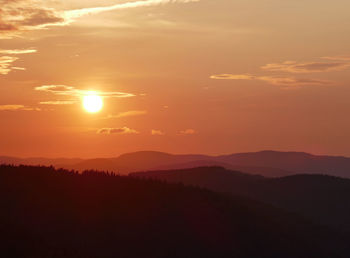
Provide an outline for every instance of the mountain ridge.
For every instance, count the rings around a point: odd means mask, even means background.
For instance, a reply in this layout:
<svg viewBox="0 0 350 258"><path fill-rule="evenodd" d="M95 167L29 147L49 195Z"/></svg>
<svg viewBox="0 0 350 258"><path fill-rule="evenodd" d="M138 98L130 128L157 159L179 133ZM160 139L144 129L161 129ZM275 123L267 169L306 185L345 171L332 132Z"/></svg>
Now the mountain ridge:
<svg viewBox="0 0 350 258"><path fill-rule="evenodd" d="M320 175L300 174L277 178L269 178L261 176L245 174L241 172L228 170L220 167L203 167L199 168L131 173L130 176L134 177L147 178L174 183L180 183L200 187L214 191L232 194L246 197L284 209L288 211L297 213L309 218L319 223L337 228L341 228L350 231L350 205L348 198L350 195L350 179L346 179L327 175Z"/></svg>
<svg viewBox="0 0 350 258"><path fill-rule="evenodd" d="M350 158L342 156L315 155L304 152L283 152L279 151L265 150L266 151L238 153L214 156L195 154L173 154L155 151L143 151L126 153L114 158L76 159L47 159L41 160L37 158L23 159L19 159L8 157L0 157L0 163L6 163L13 164L40 165L52 165L58 168L64 168L82 171L88 169L104 170L113 171L120 174L127 174L139 171L189 168L208 165L213 166L221 166L233 170L239 170L246 173L253 174L258 174L270 177L278 177L296 174L324 174L347 178L350 178Z"/></svg>

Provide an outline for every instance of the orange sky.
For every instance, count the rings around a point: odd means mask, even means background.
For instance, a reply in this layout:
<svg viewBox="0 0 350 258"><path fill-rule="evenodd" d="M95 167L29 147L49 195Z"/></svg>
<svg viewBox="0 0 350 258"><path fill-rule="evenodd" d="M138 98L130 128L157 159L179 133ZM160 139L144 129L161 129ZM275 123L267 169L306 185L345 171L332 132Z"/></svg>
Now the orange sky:
<svg viewBox="0 0 350 258"><path fill-rule="evenodd" d="M141 1L121 0L0 0L0 155L63 157L94 157L115 156L121 153L142 150L156 150L177 153L219 154L267 149L304 151L322 154L337 154L350 156L350 121L348 117L350 110L350 20L349 16L350 4L349 0L309 0L305 1L287 0L145 0ZM89 114L82 109L81 97L89 90L97 91L104 98L104 109L96 114Z"/></svg>

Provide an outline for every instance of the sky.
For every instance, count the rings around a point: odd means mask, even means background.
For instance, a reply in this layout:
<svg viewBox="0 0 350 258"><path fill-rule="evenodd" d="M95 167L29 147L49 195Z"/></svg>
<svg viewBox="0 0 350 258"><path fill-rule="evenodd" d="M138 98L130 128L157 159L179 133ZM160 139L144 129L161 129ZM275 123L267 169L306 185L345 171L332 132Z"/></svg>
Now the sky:
<svg viewBox="0 0 350 258"><path fill-rule="evenodd" d="M123 153L144 150L152 150L176 153L198 153L214 155L264 150L301 151L322 154L350 156L350 53L350 2L346 0L142 0L0 0L0 155L27 157L113 157ZM103 99L103 109L96 113L88 113L83 107L81 99L92 90Z"/></svg>

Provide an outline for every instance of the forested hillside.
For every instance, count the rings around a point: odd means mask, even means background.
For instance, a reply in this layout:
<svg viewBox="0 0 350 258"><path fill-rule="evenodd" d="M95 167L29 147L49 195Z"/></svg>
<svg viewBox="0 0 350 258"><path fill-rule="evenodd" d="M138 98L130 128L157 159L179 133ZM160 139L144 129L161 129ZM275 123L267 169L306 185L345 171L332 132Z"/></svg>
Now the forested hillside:
<svg viewBox="0 0 350 258"><path fill-rule="evenodd" d="M171 184L128 177L123 177L92 171L81 174L64 170L56 170L52 167L0 166L0 181L1 257L8 257L153 257L312 257L348 257L346 236L310 222L299 217L245 198L230 196L179 184Z"/></svg>

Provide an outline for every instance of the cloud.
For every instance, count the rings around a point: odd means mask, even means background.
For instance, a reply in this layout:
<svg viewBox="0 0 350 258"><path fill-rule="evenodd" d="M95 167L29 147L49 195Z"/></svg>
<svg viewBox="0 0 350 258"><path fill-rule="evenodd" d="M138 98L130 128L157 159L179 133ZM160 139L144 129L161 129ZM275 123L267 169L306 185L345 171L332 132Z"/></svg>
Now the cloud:
<svg viewBox="0 0 350 258"><path fill-rule="evenodd" d="M265 64L267 65L260 67L264 70L276 72L277 71L281 72L298 73L311 73L324 72L337 71L344 70L350 67L350 63L344 62L315 62L303 63L299 63L292 61L288 61L281 63L277 63Z"/></svg>
<svg viewBox="0 0 350 258"><path fill-rule="evenodd" d="M162 136L166 134L160 130L158 130L152 129L151 131L151 135L158 136Z"/></svg>
<svg viewBox="0 0 350 258"><path fill-rule="evenodd" d="M148 112L145 110L134 110L130 111L122 112L116 115L109 115L105 117L99 118L99 119L103 120L119 118L128 117L137 116L146 115Z"/></svg>
<svg viewBox="0 0 350 258"><path fill-rule="evenodd" d="M336 56L330 56L323 57L321 58L331 60L344 61L350 61L350 55L340 55Z"/></svg>
<svg viewBox="0 0 350 258"><path fill-rule="evenodd" d="M7 0L1 5L0 14L0 36L3 38L10 38L14 36L17 36L19 32L38 29L42 29L48 26L55 25L63 25L65 22L65 20L61 13L52 8L46 7L49 1L39 0Z"/></svg>
<svg viewBox="0 0 350 258"><path fill-rule="evenodd" d="M316 79L298 78L291 77L275 76L258 76L247 74L217 74L219 75L214 75L210 76L211 79L228 80L255 80L264 81L274 85L294 86L309 85L325 85L331 83L328 81L320 80Z"/></svg>
<svg viewBox="0 0 350 258"><path fill-rule="evenodd" d="M17 70L24 71L27 69L22 67L16 67L14 66L10 68L13 70Z"/></svg>
<svg viewBox="0 0 350 258"><path fill-rule="evenodd" d="M217 74L219 75L214 75L210 76L211 79L226 80L252 80L256 78L255 76L247 74Z"/></svg>
<svg viewBox="0 0 350 258"><path fill-rule="evenodd" d="M119 128L103 128L98 130L97 133L100 134L139 134L139 132L133 129L131 129L127 127L123 127Z"/></svg>
<svg viewBox="0 0 350 258"><path fill-rule="evenodd" d="M0 59L0 75L6 75L10 73L10 72L14 70L18 70L22 71L27 69L22 67L13 66L13 63L17 61L19 59L18 57L8 56L1 56Z"/></svg>
<svg viewBox="0 0 350 258"><path fill-rule="evenodd" d="M61 85L42 85L44 86L39 86L35 87L35 90L40 91L53 93L59 95L71 95L77 92L75 88L71 86Z"/></svg>
<svg viewBox="0 0 350 258"><path fill-rule="evenodd" d="M76 97L80 97L91 94L91 90L84 90L78 89L72 86L62 85L42 85L44 86L40 86L33 88L37 91L45 92L54 94L55 95L67 96ZM94 93L102 97L109 98L123 98L136 96L134 94L121 92L111 91L96 91Z"/></svg>
<svg viewBox="0 0 350 258"><path fill-rule="evenodd" d="M181 135L192 135L196 134L196 131L193 129L185 129L187 130L183 130L178 133Z"/></svg>
<svg viewBox="0 0 350 258"><path fill-rule="evenodd" d="M153 6L170 3L181 3L196 2L200 0L141 0L132 2L120 3L108 6L100 7L76 9L77 10L66 10L62 11L51 8L49 6L50 1L44 0L5 0L5 3L2 3L0 11L0 34L2 38L10 38L15 36L24 31L37 30L44 29L53 26L62 26L69 25L77 19L83 16L105 12L109 11L126 9L142 7Z"/></svg>
<svg viewBox="0 0 350 258"><path fill-rule="evenodd" d="M11 55L15 55L28 54L35 53L38 51L35 49L0 49L0 54Z"/></svg>
<svg viewBox="0 0 350 258"><path fill-rule="evenodd" d="M0 111L40 111L40 108L30 107L29 107L22 105L0 105Z"/></svg>
<svg viewBox="0 0 350 258"><path fill-rule="evenodd" d="M0 54L5 54L5 56L0 56L0 74L2 75L6 75L9 73L14 70L27 70L25 69L26 68L13 66L13 63L17 61L20 58L12 56L9 55L14 55L27 54L34 53L38 51L34 49L16 49L10 50L0 49Z"/></svg>
<svg viewBox="0 0 350 258"><path fill-rule="evenodd" d="M20 58L8 56L1 56L0 59L0 74L2 75L6 75L12 71L13 70L12 63L13 63L19 59Z"/></svg>
<svg viewBox="0 0 350 258"><path fill-rule="evenodd" d="M258 80L265 81L271 84L276 85L293 86L312 85L327 85L331 83L329 81L314 79L303 78L283 77L282 77L262 76L261 77L257 77Z"/></svg>
<svg viewBox="0 0 350 258"><path fill-rule="evenodd" d="M170 3L177 3L175 2L182 3L197 2L200 0L145 0L141 1L129 2L123 3L119 3L114 5L103 7L85 8L76 10L72 10L64 12L64 15L69 22L72 19L79 18L79 17L91 14L95 14L108 11L124 9L153 6Z"/></svg>
<svg viewBox="0 0 350 258"><path fill-rule="evenodd" d="M147 114L147 111L145 110L137 110L133 111L129 111L120 113L114 117L117 117L115 118L127 117L134 116L138 116Z"/></svg>
<svg viewBox="0 0 350 258"><path fill-rule="evenodd" d="M73 100L58 100L56 101L45 101L39 102L39 104L44 105L71 105L77 103L77 101Z"/></svg>
<svg viewBox="0 0 350 258"><path fill-rule="evenodd" d="M325 59L331 60L334 62L310 62L300 63L293 61L288 61L280 63L273 63L267 64L261 67L261 69L266 71L273 72L285 72L298 74L309 73L315 73L335 71L339 71L344 70L350 67L350 56L343 55L345 56L338 56L322 57ZM319 79L307 78L298 78L286 75L264 75L240 74L230 74L224 73L222 74L217 74L210 76L211 79L222 80L253 80L264 81L270 84L276 85L289 86L317 85L327 85L332 82L324 80Z"/></svg>

